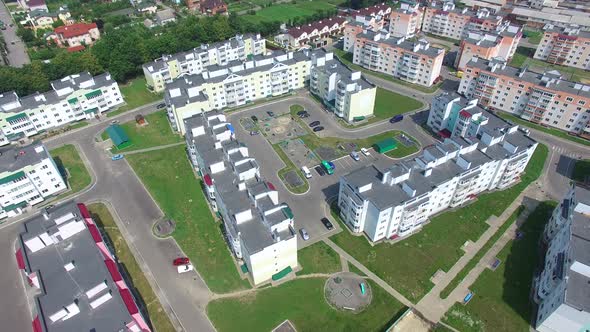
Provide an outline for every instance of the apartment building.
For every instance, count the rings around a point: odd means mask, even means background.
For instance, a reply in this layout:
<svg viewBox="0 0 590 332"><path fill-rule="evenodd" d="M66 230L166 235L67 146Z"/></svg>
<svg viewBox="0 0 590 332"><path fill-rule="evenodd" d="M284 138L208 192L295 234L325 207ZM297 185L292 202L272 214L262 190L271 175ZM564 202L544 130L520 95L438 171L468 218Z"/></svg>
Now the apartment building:
<svg viewBox="0 0 590 332"><path fill-rule="evenodd" d="M536 9L540 9L544 7L549 7L556 8L559 4L559 0L529 0L529 6L532 8Z"/></svg>
<svg viewBox="0 0 590 332"><path fill-rule="evenodd" d="M40 143L35 143L27 146L6 148L0 149L0 219L16 216L21 214L25 208L39 203L50 197L67 189L66 184L61 175L53 159L50 155L45 146Z"/></svg>
<svg viewBox="0 0 590 332"><path fill-rule="evenodd" d="M246 146L235 139L233 128L222 112L213 111L195 115L183 121L190 160L203 179L205 187L205 193L213 209L222 218L228 245L236 258L245 264L254 284L259 284L279 277L297 267L297 236L294 229L294 215L288 205L279 201L277 191L273 184L262 179L256 160L250 156Z"/></svg>
<svg viewBox="0 0 590 332"><path fill-rule="evenodd" d="M389 33L395 37L412 37L422 30L421 29L424 13L423 9L417 2L402 2L400 7L392 11L390 15Z"/></svg>
<svg viewBox="0 0 590 332"><path fill-rule="evenodd" d="M53 32L46 37L47 40L52 42L61 47L65 47L88 46L93 44L96 40L100 39L100 32L97 27L96 23L74 23L76 24L62 26L55 28Z"/></svg>
<svg viewBox="0 0 590 332"><path fill-rule="evenodd" d="M262 55L266 53L266 40L259 35L245 34L247 35L237 35L231 38L227 41L211 44L203 44L199 47L187 52L182 52L172 55L164 55L160 58L152 62L147 63L142 66L148 89L154 92L160 92L164 90L165 84L183 75L200 74L206 66L215 65L225 66L234 61L243 61L255 55Z"/></svg>
<svg viewBox="0 0 590 332"><path fill-rule="evenodd" d="M122 276L116 259L110 250L84 204L67 203L44 211L42 215L33 218L24 223L17 241L16 262L27 282L25 296L33 296L33 313L32 330L36 332L103 331L122 331L147 332L151 331L140 311L137 301Z"/></svg>
<svg viewBox="0 0 590 332"><path fill-rule="evenodd" d="M430 217L448 208L458 207L476 198L478 194L489 190L504 189L517 182L536 148L537 143L513 126L490 114L481 115L488 121L472 136L460 132L460 135L447 138L441 143L425 148L419 157L405 159L392 165L369 165L341 177L339 187L338 205L342 219L352 232L364 234L370 242L406 237L420 230ZM451 95L438 98L450 99Z"/></svg>
<svg viewBox="0 0 590 332"><path fill-rule="evenodd" d="M387 33L366 30L356 36L353 57L353 63L374 71L381 72L411 83L427 86L432 86L439 76L444 56L444 49L431 47L428 41L421 39L417 41L411 41L405 38L396 38Z"/></svg>
<svg viewBox="0 0 590 332"><path fill-rule="evenodd" d="M479 105L490 109L512 113L526 120L564 130L579 135L590 135L590 86L578 83L563 80L560 73L554 70L543 73L530 72L526 67L518 68L507 66L505 61L498 59L487 60L474 58L467 63L458 92L469 98L479 99Z"/></svg>
<svg viewBox="0 0 590 332"><path fill-rule="evenodd" d="M342 34L348 22L344 17L333 17L301 26L290 28L284 33L278 35L273 39L279 44L288 49L297 50L309 44L319 47L326 45L328 37Z"/></svg>
<svg viewBox="0 0 590 332"><path fill-rule="evenodd" d="M335 115L350 123L356 120L372 116L375 102L376 91L376 87L361 76L361 72L357 71L353 72L338 60L334 58L332 53L327 53L321 50L313 53L312 60L309 88L311 92L320 98Z"/></svg>
<svg viewBox="0 0 590 332"><path fill-rule="evenodd" d="M542 60L554 64L578 68L586 70L590 70L590 32L581 30L579 26L572 25L568 27L562 28L551 25L546 25L543 38L537 47L534 58Z"/></svg>
<svg viewBox="0 0 590 332"><path fill-rule="evenodd" d="M183 119L202 112L244 105L250 102L263 98L282 95L304 87L309 78L311 62L309 56L303 51L286 53L282 51L277 51L268 56L257 55L248 60L242 62L234 61L224 66L218 65L212 65L204 68L201 74L185 75L166 85L165 98L169 118L174 129L184 134Z"/></svg>
<svg viewBox="0 0 590 332"><path fill-rule="evenodd" d="M573 187L555 209L543 232L540 247L544 250L541 271L535 277L533 281L533 299L537 304L536 320L534 324L536 331L545 332L583 331L590 323L590 298L589 294L590 274L590 227L590 190L580 187Z"/></svg>
<svg viewBox="0 0 590 332"><path fill-rule="evenodd" d="M38 92L24 97L19 97L14 91L0 94L0 145L5 145L32 135L77 121L91 118L124 103L123 97L116 82L109 73L93 76L88 72L68 76L51 82L52 91L42 93Z"/></svg>
<svg viewBox="0 0 590 332"><path fill-rule="evenodd" d="M468 8L458 9L453 2L448 2L432 1L430 6L425 7L422 26L422 32L430 33L439 36L460 40L462 39L466 30L494 31L502 22L502 17L493 15L489 9L485 8L481 8L475 11Z"/></svg>
<svg viewBox="0 0 590 332"><path fill-rule="evenodd" d="M508 24L502 24L496 31L489 32L478 30L470 30L466 31L465 36L461 41L459 50L455 59L455 67L460 70L464 70L466 63L470 61L473 57L478 57L489 60L493 58L501 58L509 62L515 53L522 36L522 27L509 24L508 22L504 22Z"/></svg>
<svg viewBox="0 0 590 332"><path fill-rule="evenodd" d="M365 21L359 21L355 20L350 22L346 25L344 29L343 42L343 50L353 53L354 49L354 45L356 41L356 36L366 30L370 30L376 32L381 31L384 27L381 23L385 22L382 20L378 22L380 24L372 24Z"/></svg>

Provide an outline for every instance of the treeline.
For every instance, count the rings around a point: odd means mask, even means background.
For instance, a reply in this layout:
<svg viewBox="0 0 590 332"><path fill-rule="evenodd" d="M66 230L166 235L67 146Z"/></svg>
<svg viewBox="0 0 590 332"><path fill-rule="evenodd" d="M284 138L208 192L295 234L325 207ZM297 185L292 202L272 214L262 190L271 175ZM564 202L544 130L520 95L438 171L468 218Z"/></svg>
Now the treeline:
<svg viewBox="0 0 590 332"><path fill-rule="evenodd" d="M383 0L346 0L344 4L345 7L348 7L354 9L358 9L383 3L390 3L391 5L391 1Z"/></svg>
<svg viewBox="0 0 590 332"><path fill-rule="evenodd" d="M264 35L271 35L278 31L281 22L258 24L248 23L233 14L229 16L201 17L190 16L182 19L175 23L153 29L146 28L142 25L136 25L110 31L102 36L89 50L81 53L58 52L50 62L35 61L21 68L0 67L0 93L14 90L20 95L26 95L38 91L45 91L50 89L50 81L69 75L85 71L95 74L106 71L110 72L115 80L123 82L142 74L141 65L165 54L169 54L188 50L204 43L211 43L226 40L237 33L258 32Z"/></svg>

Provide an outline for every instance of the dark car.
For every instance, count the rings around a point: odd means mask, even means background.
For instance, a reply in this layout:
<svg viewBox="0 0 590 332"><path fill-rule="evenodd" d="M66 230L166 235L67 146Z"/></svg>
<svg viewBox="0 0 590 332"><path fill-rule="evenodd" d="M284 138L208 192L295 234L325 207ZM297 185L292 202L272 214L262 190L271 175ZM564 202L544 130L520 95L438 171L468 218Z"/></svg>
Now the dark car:
<svg viewBox="0 0 590 332"><path fill-rule="evenodd" d="M267 111L267 113L270 117L274 117L275 116L274 112L270 111Z"/></svg>
<svg viewBox="0 0 590 332"><path fill-rule="evenodd" d="M300 118L306 118L310 117L310 114L309 113L305 113L301 115L300 114Z"/></svg>
<svg viewBox="0 0 590 332"><path fill-rule="evenodd" d="M320 121L314 121L310 123L309 124L310 127L315 127L320 125Z"/></svg>
<svg viewBox="0 0 590 332"><path fill-rule="evenodd" d="M316 166L318 167L315 167L316 172L321 176L324 176L325 174L325 170L320 166Z"/></svg>
<svg viewBox="0 0 590 332"><path fill-rule="evenodd" d="M299 111L297 113L298 116L302 116L303 114L307 114L307 111L303 110Z"/></svg>
<svg viewBox="0 0 590 332"><path fill-rule="evenodd" d="M250 135L252 136L259 135L259 131L250 131Z"/></svg>
<svg viewBox="0 0 590 332"><path fill-rule="evenodd" d="M189 258L185 257L180 257L173 260L173 265L176 266L186 265L189 264Z"/></svg>
<svg viewBox="0 0 590 332"><path fill-rule="evenodd" d="M166 104L165 103L161 103L156 106L157 109L161 109L166 107Z"/></svg>
<svg viewBox="0 0 590 332"><path fill-rule="evenodd" d="M252 121L257 122L258 122L258 118L257 117L253 115L254 116L251 116Z"/></svg>
<svg viewBox="0 0 590 332"><path fill-rule="evenodd" d="M392 123L394 123L399 122L403 120L403 115L397 115L393 117L392 117L389 122Z"/></svg>
<svg viewBox="0 0 590 332"><path fill-rule="evenodd" d="M333 228L333 224L326 218L322 218L321 220L322 224L326 227L327 230L332 230Z"/></svg>
<svg viewBox="0 0 590 332"><path fill-rule="evenodd" d="M322 126L316 126L318 127L314 127L313 130L314 132L318 132L324 130L324 127Z"/></svg>

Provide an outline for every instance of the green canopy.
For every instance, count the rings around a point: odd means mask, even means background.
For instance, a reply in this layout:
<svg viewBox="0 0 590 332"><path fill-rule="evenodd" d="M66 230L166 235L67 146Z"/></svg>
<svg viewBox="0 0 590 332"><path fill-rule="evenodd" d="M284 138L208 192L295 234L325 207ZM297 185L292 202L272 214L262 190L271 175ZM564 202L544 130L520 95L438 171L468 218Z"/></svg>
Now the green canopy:
<svg viewBox="0 0 590 332"><path fill-rule="evenodd" d="M397 146L397 141L392 138L388 138L378 142L373 145L376 152L383 154L396 148Z"/></svg>
<svg viewBox="0 0 590 332"><path fill-rule="evenodd" d="M119 147L128 142L129 142L129 139L127 135L124 131L123 128L118 125L115 124L108 127L106 130L107 133L116 147Z"/></svg>
<svg viewBox="0 0 590 332"><path fill-rule="evenodd" d="M289 265L288 267L273 275L272 276L272 280L275 281L276 281L281 279L287 275L291 272L292 272L292 269Z"/></svg>

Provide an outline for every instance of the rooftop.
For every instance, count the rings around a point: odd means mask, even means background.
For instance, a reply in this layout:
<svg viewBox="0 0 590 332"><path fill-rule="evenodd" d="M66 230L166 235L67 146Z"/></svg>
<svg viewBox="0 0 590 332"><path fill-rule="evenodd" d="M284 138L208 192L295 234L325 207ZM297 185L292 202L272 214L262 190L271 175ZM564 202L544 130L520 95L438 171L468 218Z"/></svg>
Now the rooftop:
<svg viewBox="0 0 590 332"><path fill-rule="evenodd" d="M404 37L399 38L390 35L389 33L377 32L370 30L364 30L363 32L358 34L356 38L364 38L369 40L374 43L385 44L418 54L430 57L435 57L444 52L442 48L431 47L429 42L423 38L416 41L412 41Z"/></svg>
<svg viewBox="0 0 590 332"><path fill-rule="evenodd" d="M34 143L23 147L14 147L0 148L0 174L16 172L21 170L27 166L36 164L40 162L44 159L51 157L42 143Z"/></svg>
<svg viewBox="0 0 590 332"><path fill-rule="evenodd" d="M590 273L588 272L590 267L590 190L577 186L575 189L575 194L578 204L574 209L570 245L571 254L570 258L576 267L572 265L567 272L567 281L565 302L575 308L586 312L590 312Z"/></svg>

